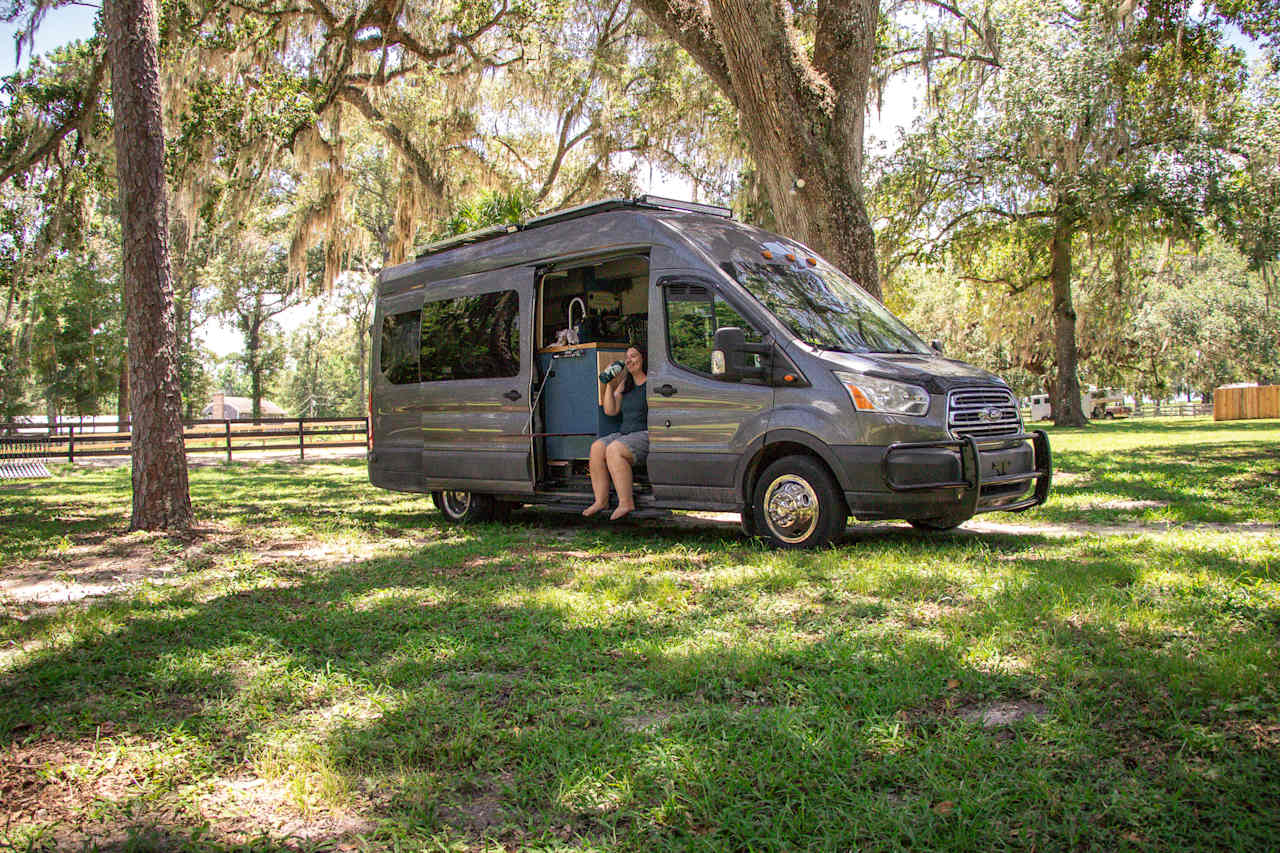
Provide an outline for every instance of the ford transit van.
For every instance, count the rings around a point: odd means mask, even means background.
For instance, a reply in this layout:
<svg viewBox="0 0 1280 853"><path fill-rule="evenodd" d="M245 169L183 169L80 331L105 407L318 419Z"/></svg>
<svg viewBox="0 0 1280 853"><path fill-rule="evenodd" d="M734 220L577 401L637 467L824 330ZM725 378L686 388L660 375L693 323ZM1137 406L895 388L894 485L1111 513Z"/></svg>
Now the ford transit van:
<svg viewBox="0 0 1280 853"><path fill-rule="evenodd" d="M502 518L515 506L531 502L586 506L592 499L587 463L591 441L616 429L602 408L600 373L631 345L647 347L649 456L635 474L636 507L740 512L744 530L785 547L812 547L840 536L848 519L905 519L923 530L947 530L984 511L1022 511L1045 502L1051 480L1050 446L1044 431L1025 432L1014 395L1001 378L941 355L835 267L800 243L733 220L728 209L645 196L594 203L434 243L413 261L385 270L379 278L371 361L369 476L375 486L431 494L444 517L457 522Z"/></svg>

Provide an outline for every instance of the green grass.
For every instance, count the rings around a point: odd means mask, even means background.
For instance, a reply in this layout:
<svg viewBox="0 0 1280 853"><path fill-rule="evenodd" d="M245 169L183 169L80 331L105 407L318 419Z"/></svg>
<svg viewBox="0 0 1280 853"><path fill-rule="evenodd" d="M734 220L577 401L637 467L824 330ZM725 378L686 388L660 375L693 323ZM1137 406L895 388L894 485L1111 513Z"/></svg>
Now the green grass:
<svg viewBox="0 0 1280 853"><path fill-rule="evenodd" d="M371 489L359 463L193 469L192 491L205 532L193 542L122 532L129 502L127 471L74 471L34 488L1 492L3 571L77 571L85 559L126 560L173 569L126 592L74 605L5 604L0 648L0 847L76 847L89 838L136 849L312 848L338 842L376 849L740 850L745 849L1266 849L1280 836L1280 532L1197 526L1195 522L1274 522L1280 423L1130 422L1053 433L1058 468L1072 474L1044 509L1016 518L1045 532L921 535L902 525L855 526L839 547L812 553L776 552L741 539L731 524L613 526L546 511L520 511L509 526L447 527L423 498ZM1188 527L1139 525L1119 533L1060 535L1063 524L1189 523ZM1030 716L987 729L981 715L1013 704ZM1116 500L1167 502L1159 510L1103 507ZM47 813L21 805L39 796Z"/></svg>

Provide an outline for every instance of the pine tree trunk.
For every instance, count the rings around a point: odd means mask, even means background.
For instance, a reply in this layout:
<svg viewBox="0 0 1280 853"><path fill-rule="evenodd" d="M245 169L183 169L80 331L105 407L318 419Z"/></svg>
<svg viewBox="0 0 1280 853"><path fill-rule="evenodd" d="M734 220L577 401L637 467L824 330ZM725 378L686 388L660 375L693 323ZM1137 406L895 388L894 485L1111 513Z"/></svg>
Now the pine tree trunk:
<svg viewBox="0 0 1280 853"><path fill-rule="evenodd" d="M178 530L190 528L192 520L182 429L174 303L169 256L163 132L159 78L157 9L154 0L106 0L104 12L107 26L121 222L124 290L129 346L129 380L133 428L131 437L133 499L131 529Z"/></svg>
<svg viewBox="0 0 1280 853"><path fill-rule="evenodd" d="M1071 288L1072 265L1071 252L1075 225L1061 217L1056 224L1051 246L1051 281L1052 285L1054 330L1058 380L1055 384L1053 402L1054 424L1061 426L1085 426L1086 419L1082 409L1078 370L1078 355L1076 337L1076 313L1074 309Z"/></svg>

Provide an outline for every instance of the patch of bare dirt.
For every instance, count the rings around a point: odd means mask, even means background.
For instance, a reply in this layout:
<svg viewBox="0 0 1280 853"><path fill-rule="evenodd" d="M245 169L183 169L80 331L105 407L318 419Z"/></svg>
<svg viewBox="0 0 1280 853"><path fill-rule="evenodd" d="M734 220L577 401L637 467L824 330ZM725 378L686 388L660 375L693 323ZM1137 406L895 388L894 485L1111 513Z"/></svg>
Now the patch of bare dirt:
<svg viewBox="0 0 1280 853"><path fill-rule="evenodd" d="M980 724L988 729L1008 726L1029 719L1036 722L1048 716L1048 709L1042 704L1029 701L1015 701L981 705L970 705L957 708L954 712L962 719Z"/></svg>
<svg viewBox="0 0 1280 853"><path fill-rule="evenodd" d="M472 836L484 835L501 826L505 815L505 809L502 788L511 786L514 777L507 771L494 776L483 778L472 790L465 792L467 798L440 806L441 816L448 822Z"/></svg>
<svg viewBox="0 0 1280 853"><path fill-rule="evenodd" d="M77 822L83 807L97 800L121 801L137 790L138 781L131 768L105 751L103 743L90 739L72 741L56 738L42 738L28 744L13 744L0 752L0 813L6 825L28 823Z"/></svg>
<svg viewBox="0 0 1280 853"><path fill-rule="evenodd" d="M312 567L325 567L369 558L387 549L385 543L320 542L285 531L256 532L251 542L242 530L207 523L184 534L135 532L94 532L76 540L70 547L7 566L0 576L0 614L24 619L34 608L39 609L127 591L145 581L174 581L185 573L209 568L222 558L249 547L256 552L255 565L267 568L273 564L303 562Z"/></svg>
<svg viewBox="0 0 1280 853"><path fill-rule="evenodd" d="M957 533L991 533L1021 535L1039 535L1057 538L1065 538L1085 536L1129 536L1147 533L1193 532L1224 533L1246 536L1264 536L1280 534L1280 524L1261 522L1242 522L1238 523L1208 522L1185 523L1173 522L1135 522L1108 524L1084 523L1056 523L1034 524L990 521L983 519L972 519L957 528Z"/></svg>
<svg viewBox="0 0 1280 853"><path fill-rule="evenodd" d="M128 747L146 747L140 739L125 736L69 740L47 736L27 744L14 744L0 751L0 823L8 832L26 825L50 826L50 839L59 850L120 843L132 832L183 833L199 822L207 822L208 838L233 844L268 834L295 842L333 840L339 844L371 829L372 823L355 809L370 806L368 799L356 791L349 807L302 813L290 802L283 782L242 775L216 780L197 801L196 811L158 799L147 788L146 772L127 759ZM102 725L99 735L111 734L110 724ZM181 837L171 841L181 847Z"/></svg>

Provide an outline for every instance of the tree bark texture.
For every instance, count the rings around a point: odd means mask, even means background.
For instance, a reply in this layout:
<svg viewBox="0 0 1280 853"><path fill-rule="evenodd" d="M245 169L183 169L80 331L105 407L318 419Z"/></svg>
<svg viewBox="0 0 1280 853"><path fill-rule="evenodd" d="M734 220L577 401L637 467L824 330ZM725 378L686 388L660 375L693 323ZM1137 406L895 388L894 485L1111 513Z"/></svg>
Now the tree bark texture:
<svg viewBox="0 0 1280 853"><path fill-rule="evenodd" d="M642 7L661 29L688 51L733 104L781 230L828 258L878 299L881 294L873 233L865 205L862 182L864 159L864 122L879 12L879 0L819 0L812 60L792 19L792 8L788 0L671 0L639 0Z"/></svg>
<svg viewBox="0 0 1280 853"><path fill-rule="evenodd" d="M122 234L123 276L129 353L133 503L131 529L189 529L192 519L182 428L174 297L170 266L159 67L157 10L154 0L107 0L104 11L107 25Z"/></svg>
<svg viewBox="0 0 1280 853"><path fill-rule="evenodd" d="M1078 372L1078 356L1076 332L1076 314L1073 304L1071 285L1072 267L1071 251L1074 234L1074 224L1065 218L1058 218L1051 243L1051 276L1057 376L1052 398L1054 424L1061 426L1085 426L1086 420L1082 407Z"/></svg>

